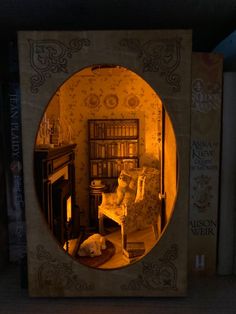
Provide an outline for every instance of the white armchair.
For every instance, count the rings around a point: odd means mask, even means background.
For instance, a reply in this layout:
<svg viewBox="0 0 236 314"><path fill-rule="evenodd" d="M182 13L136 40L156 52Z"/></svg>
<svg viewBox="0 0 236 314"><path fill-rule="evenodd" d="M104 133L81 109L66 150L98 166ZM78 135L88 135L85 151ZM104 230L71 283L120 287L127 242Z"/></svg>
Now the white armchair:
<svg viewBox="0 0 236 314"><path fill-rule="evenodd" d="M160 188L160 172L157 168L144 167L142 168L137 168L126 171L122 170L118 182L122 180L122 176L125 176L127 184L123 184L121 189L124 194L122 198L120 195L119 186L116 193L102 193L102 203L98 208L99 230L100 234L104 234L104 228L103 221L104 217L108 217L120 225L122 238L122 248L126 248L127 234L134 231L143 229L149 226L152 226L156 239L158 239L160 231L157 224L161 214L161 202L159 198Z"/></svg>

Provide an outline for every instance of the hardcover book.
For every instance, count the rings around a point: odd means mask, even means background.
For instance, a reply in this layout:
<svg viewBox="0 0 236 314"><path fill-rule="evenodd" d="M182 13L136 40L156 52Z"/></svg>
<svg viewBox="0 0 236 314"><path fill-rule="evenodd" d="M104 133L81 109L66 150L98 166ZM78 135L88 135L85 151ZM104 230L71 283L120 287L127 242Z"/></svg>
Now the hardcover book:
<svg viewBox="0 0 236 314"><path fill-rule="evenodd" d="M236 96L236 72L224 72L223 94L222 131L221 162L221 171L220 202L219 221L220 219L218 237L218 265L217 270L219 275L225 275L236 274L236 249L235 242L236 228L235 219L236 197L236 180L235 171L236 149L235 143L236 139L236 126L235 122L236 110L235 102Z"/></svg>
<svg viewBox="0 0 236 314"><path fill-rule="evenodd" d="M141 256L131 257L129 257L125 255L123 255L123 259L129 264L131 264L137 261L141 258Z"/></svg>
<svg viewBox="0 0 236 314"><path fill-rule="evenodd" d="M123 251L123 255L129 258L134 258L143 255L145 252L145 247L144 242L127 242L126 248Z"/></svg>
<svg viewBox="0 0 236 314"><path fill-rule="evenodd" d="M191 118L191 145L190 168L190 198L189 221L189 270L193 272L203 272L207 274L214 274L216 271L217 249L218 208L220 157L221 130L222 90L222 80L223 58L220 54L206 53L193 53L192 58L192 95Z"/></svg>

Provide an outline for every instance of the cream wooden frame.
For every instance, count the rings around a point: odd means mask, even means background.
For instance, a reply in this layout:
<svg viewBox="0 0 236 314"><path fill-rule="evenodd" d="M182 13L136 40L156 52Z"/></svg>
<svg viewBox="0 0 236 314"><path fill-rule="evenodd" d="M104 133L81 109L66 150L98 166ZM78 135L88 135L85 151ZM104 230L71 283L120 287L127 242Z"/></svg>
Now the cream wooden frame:
<svg viewBox="0 0 236 314"><path fill-rule="evenodd" d="M191 58L192 49L191 42L191 31L181 30L122 30L118 31L24 31L18 33L20 69L22 116L25 203L27 226L29 292L31 296L50 296L54 297L65 296L71 297L78 296L180 296L186 294L187 282L187 238L188 220L189 162ZM41 213L34 188L33 151L37 129L45 108L52 96L60 85L72 75L85 67L94 64L116 64L128 68L146 80L159 95L168 112L172 121L177 141L179 174L178 191L175 203L175 210L157 246L139 262L121 269L107 271L85 267L64 252L52 236Z"/></svg>

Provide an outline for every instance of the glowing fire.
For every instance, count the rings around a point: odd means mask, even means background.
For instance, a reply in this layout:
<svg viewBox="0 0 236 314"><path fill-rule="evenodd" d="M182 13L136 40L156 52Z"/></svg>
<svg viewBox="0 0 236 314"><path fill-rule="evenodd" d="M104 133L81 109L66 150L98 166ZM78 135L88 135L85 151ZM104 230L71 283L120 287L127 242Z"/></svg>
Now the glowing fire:
<svg viewBox="0 0 236 314"><path fill-rule="evenodd" d="M71 220L72 216L72 211L71 200L71 196L67 198L66 208L67 214L67 222L69 222Z"/></svg>

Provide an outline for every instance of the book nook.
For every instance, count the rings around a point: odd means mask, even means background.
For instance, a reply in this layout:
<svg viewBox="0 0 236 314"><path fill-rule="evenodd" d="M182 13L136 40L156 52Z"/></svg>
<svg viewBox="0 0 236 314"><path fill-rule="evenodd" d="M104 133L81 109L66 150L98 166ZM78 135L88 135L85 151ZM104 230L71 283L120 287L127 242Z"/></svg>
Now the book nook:
<svg viewBox="0 0 236 314"><path fill-rule="evenodd" d="M125 31L23 31L18 33L21 91L25 202L27 229L29 292L31 296L43 297L108 296L114 297L127 296L185 296L187 289L187 263L190 135L191 87L191 66L192 46L191 31L175 30L167 31L149 30Z"/></svg>

